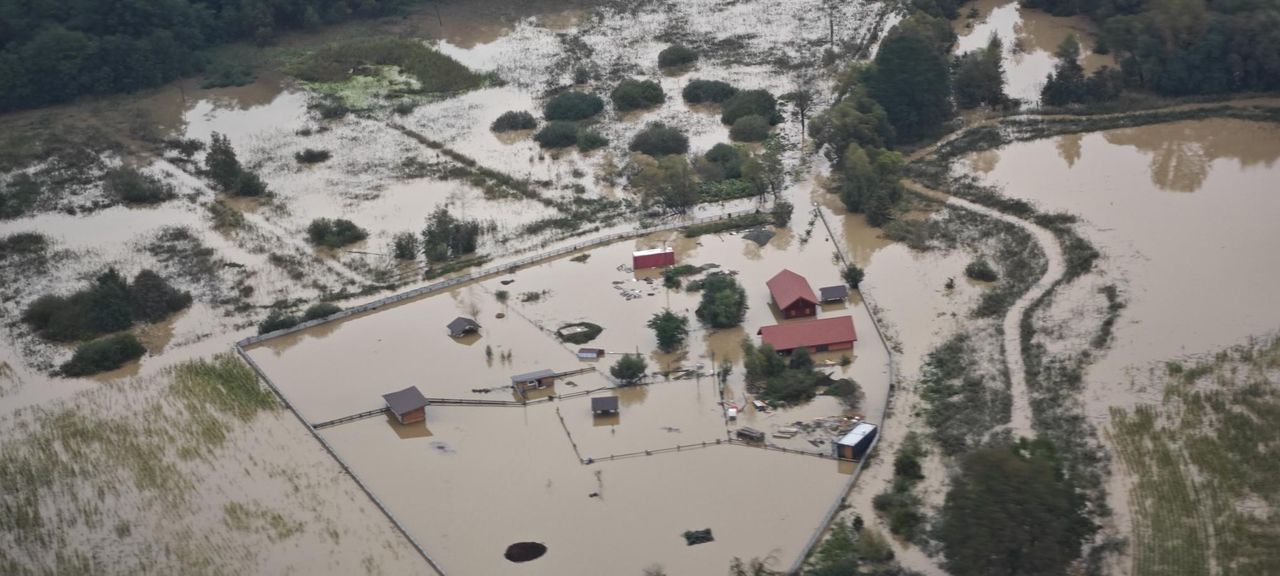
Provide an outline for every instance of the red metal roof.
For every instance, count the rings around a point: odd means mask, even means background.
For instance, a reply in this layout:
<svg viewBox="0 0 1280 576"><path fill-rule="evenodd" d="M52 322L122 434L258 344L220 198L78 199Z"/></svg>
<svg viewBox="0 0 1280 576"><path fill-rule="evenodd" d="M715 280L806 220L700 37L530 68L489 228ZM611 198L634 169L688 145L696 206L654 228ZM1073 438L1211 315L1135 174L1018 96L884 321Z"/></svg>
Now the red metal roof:
<svg viewBox="0 0 1280 576"><path fill-rule="evenodd" d="M771 345L775 350L784 351L805 347L814 347L856 341L857 337L851 315L831 318L818 319L761 327L758 332L764 343Z"/></svg>
<svg viewBox="0 0 1280 576"><path fill-rule="evenodd" d="M781 309L786 309L799 300L803 300L811 304L817 304L818 300L806 279L788 269L784 269L769 280L767 284L775 304Z"/></svg>

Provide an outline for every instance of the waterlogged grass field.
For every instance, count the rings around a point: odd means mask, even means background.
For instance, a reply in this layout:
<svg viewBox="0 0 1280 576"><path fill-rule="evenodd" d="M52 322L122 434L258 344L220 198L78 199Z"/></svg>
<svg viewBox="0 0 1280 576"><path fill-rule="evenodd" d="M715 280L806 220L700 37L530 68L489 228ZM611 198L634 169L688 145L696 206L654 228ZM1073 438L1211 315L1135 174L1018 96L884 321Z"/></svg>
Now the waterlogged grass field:
<svg viewBox="0 0 1280 576"><path fill-rule="evenodd" d="M1165 396L1159 405L1140 405L1132 411L1112 407L1110 434L1121 461L1132 477L1133 535L1133 572L1136 576L1221 574L1228 575L1280 574L1280 516L1277 512L1280 502L1280 407L1280 338L1273 337L1262 342L1229 349L1189 366L1174 361L1167 364L1159 378Z"/></svg>

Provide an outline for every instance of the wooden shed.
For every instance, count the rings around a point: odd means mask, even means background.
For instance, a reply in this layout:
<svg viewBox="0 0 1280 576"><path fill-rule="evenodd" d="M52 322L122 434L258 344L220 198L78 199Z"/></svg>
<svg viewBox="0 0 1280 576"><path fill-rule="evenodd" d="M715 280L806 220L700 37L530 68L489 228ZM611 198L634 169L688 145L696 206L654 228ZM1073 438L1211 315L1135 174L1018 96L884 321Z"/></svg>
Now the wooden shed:
<svg viewBox="0 0 1280 576"><path fill-rule="evenodd" d="M649 268L654 268L674 265L676 261L673 247L664 247L653 249L633 252L633 270L639 270Z"/></svg>
<svg viewBox="0 0 1280 576"><path fill-rule="evenodd" d="M580 348L577 352L577 357L582 360L594 360L602 358L606 354L605 350L598 348Z"/></svg>
<svg viewBox="0 0 1280 576"><path fill-rule="evenodd" d="M513 386L517 391L522 392L531 389L541 389L553 384L557 375L554 371L547 369L543 369L510 377Z"/></svg>
<svg viewBox="0 0 1280 576"><path fill-rule="evenodd" d="M616 396L606 396L602 397L596 397L592 398L592 412L596 415L606 415L617 414L619 410L619 398Z"/></svg>
<svg viewBox="0 0 1280 576"><path fill-rule="evenodd" d="M847 285L837 285L833 286L823 287L819 290L821 303L841 302L847 299L849 293Z"/></svg>
<svg viewBox="0 0 1280 576"><path fill-rule="evenodd" d="M471 318L461 317L457 317L447 325L451 337L458 338L477 332L480 328L479 324Z"/></svg>
<svg viewBox="0 0 1280 576"><path fill-rule="evenodd" d="M785 318L803 317L816 315L818 300L806 279L802 276L787 269L784 269L767 282L773 302Z"/></svg>
<svg viewBox="0 0 1280 576"><path fill-rule="evenodd" d="M427 400L416 387L411 386L402 390L382 395L388 409L400 424L408 424L425 421L425 408L428 404Z"/></svg>
<svg viewBox="0 0 1280 576"><path fill-rule="evenodd" d="M833 455L837 458L847 460L859 460L863 458L870 447L877 433L877 429L875 425L863 422L856 425L849 433L842 437L833 444Z"/></svg>

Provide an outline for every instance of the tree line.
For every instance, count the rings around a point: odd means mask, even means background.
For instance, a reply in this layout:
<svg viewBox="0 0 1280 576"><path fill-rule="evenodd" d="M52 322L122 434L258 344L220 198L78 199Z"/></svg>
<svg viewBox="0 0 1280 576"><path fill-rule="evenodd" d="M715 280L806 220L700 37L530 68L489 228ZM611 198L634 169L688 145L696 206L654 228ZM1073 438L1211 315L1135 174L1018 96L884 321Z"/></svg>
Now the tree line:
<svg viewBox="0 0 1280 576"><path fill-rule="evenodd" d="M169 0L164 2L57 0L0 0L0 112L65 102L81 96L127 92L155 86L201 71L208 64L206 49L232 41L250 39L263 44L282 31L317 27L359 17L383 15L400 10L410 0Z"/></svg>

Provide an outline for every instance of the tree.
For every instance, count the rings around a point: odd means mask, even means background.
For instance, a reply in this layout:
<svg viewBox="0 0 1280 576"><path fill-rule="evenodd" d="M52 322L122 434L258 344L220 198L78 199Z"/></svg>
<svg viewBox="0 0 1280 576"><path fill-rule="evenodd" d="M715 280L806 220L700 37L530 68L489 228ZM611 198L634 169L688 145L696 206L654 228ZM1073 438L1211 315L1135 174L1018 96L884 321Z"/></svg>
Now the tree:
<svg viewBox="0 0 1280 576"><path fill-rule="evenodd" d="M567 121L550 121L534 135L534 140L543 148L561 148L576 145L578 141L578 128L575 123Z"/></svg>
<svg viewBox="0 0 1280 576"><path fill-rule="evenodd" d="M429 216L427 225L421 233L423 254L428 260L434 262L444 261L475 252L482 229L478 222L458 219L452 216L445 207L439 207Z"/></svg>
<svg viewBox="0 0 1280 576"><path fill-rule="evenodd" d="M647 200L659 202L672 211L683 213L698 202L698 192L692 169L685 157L681 155L668 155L655 160L647 159L639 163L642 167L632 181L633 185L640 189Z"/></svg>
<svg viewBox="0 0 1280 576"><path fill-rule="evenodd" d="M393 254L396 259L401 260L414 260L419 250L419 244L418 237L411 232L402 232L396 234L393 238Z"/></svg>
<svg viewBox="0 0 1280 576"><path fill-rule="evenodd" d="M1083 542L1097 529L1084 514L1084 501L1062 470L1051 445L1046 440L1024 441L1012 447L997 446L978 449L961 458L960 474L956 476L946 497L938 536L944 547L947 569L958 576L997 574L1062 574L1078 558Z"/></svg>
<svg viewBox="0 0 1280 576"><path fill-rule="evenodd" d="M658 56L658 61L660 68L666 68L682 66L691 64L697 60L697 53L684 45L676 44L663 49Z"/></svg>
<svg viewBox="0 0 1280 576"><path fill-rule="evenodd" d="M750 115L758 115L765 119L771 124L776 124L782 120L781 116L777 110L777 102L774 96L766 90L759 89L755 90L746 90L737 92L722 104L721 123L731 125L739 118Z"/></svg>
<svg viewBox="0 0 1280 576"><path fill-rule="evenodd" d="M779 227L786 227L791 219L794 207L790 202L783 200L779 200L772 205L771 214L774 226Z"/></svg>
<svg viewBox="0 0 1280 576"><path fill-rule="evenodd" d="M767 121L762 117L757 115L748 115L739 118L732 125L730 129L730 138L735 141L740 142L759 142L765 140L769 135L771 127Z"/></svg>
<svg viewBox="0 0 1280 576"><path fill-rule="evenodd" d="M1063 106L1068 104L1085 102L1087 95L1086 77L1083 68L1078 61L1080 54L1080 46L1073 33L1069 34L1059 46L1055 54L1058 59L1054 71L1049 75L1041 92L1041 97L1044 104L1052 106Z"/></svg>
<svg viewBox="0 0 1280 576"><path fill-rule="evenodd" d="M689 82L682 91L682 98L689 104L711 103L724 103L739 91L728 83L712 80L694 79Z"/></svg>
<svg viewBox="0 0 1280 576"><path fill-rule="evenodd" d="M644 153L656 157L667 155L683 154L688 151L688 139L679 129L660 122L655 122L649 124L634 136L629 147L631 151Z"/></svg>
<svg viewBox="0 0 1280 576"><path fill-rule="evenodd" d="M858 289L861 282L864 279L865 273L861 268L854 264L850 264L842 271L842 276L847 285L854 290Z"/></svg>
<svg viewBox="0 0 1280 576"><path fill-rule="evenodd" d="M748 305L745 291L733 276L723 273L713 273L706 276L704 281L700 304L696 310L696 316L704 323L713 328L726 328L740 325L745 317Z"/></svg>
<svg viewBox="0 0 1280 576"><path fill-rule="evenodd" d="M544 117L549 121L576 121L592 117L602 111L604 107L604 101L596 95L575 91L566 91L555 96L548 101L544 107Z"/></svg>
<svg viewBox="0 0 1280 576"><path fill-rule="evenodd" d="M982 105L999 108L1008 99L1004 93L1003 46L999 36L993 33L986 48L970 52L961 56L956 67L955 84L956 101L960 108L972 108Z"/></svg>
<svg viewBox="0 0 1280 576"><path fill-rule="evenodd" d="M490 129L494 132L504 132L522 130L530 130L537 127L537 121L532 114L526 111L506 111L491 123Z"/></svg>
<svg viewBox="0 0 1280 576"><path fill-rule="evenodd" d="M72 358L60 366L61 373L66 376L76 377L89 375L116 369L146 353L146 349L133 334L125 333L110 336L80 345L73 354Z"/></svg>
<svg viewBox="0 0 1280 576"><path fill-rule="evenodd" d="M96 278L88 293L88 303L86 325L89 331L94 334L103 334L127 329L133 324L131 298L126 280L113 268L109 268Z"/></svg>
<svg viewBox="0 0 1280 576"><path fill-rule="evenodd" d="M208 150L205 159L206 174L222 191L230 193L234 192L241 171L241 167L235 152L228 139L223 135L217 132L213 132Z"/></svg>
<svg viewBox="0 0 1280 576"><path fill-rule="evenodd" d="M616 109L623 112L653 107L662 104L665 100L665 95L660 85L651 80L645 80L625 79L616 86L610 95Z"/></svg>
<svg viewBox="0 0 1280 576"><path fill-rule="evenodd" d="M949 66L945 57L921 31L909 28L889 35L878 51L868 78L869 93L884 109L898 137L905 142L914 142L938 131L951 115L950 101L951 93Z"/></svg>
<svg viewBox="0 0 1280 576"><path fill-rule="evenodd" d="M134 278L129 288L132 318L144 322L157 322L172 313L186 308L192 303L192 297L189 293L177 290L152 270L142 270Z"/></svg>
<svg viewBox="0 0 1280 576"><path fill-rule="evenodd" d="M638 354L626 354L610 368L610 374L624 385L633 385L640 382L644 377L647 370L647 362Z"/></svg>
<svg viewBox="0 0 1280 576"><path fill-rule="evenodd" d="M811 89L807 87L800 87L795 90L782 95L779 99L791 105L793 117L800 123L802 137L806 132L806 123L808 115L814 104L814 95Z"/></svg>
<svg viewBox="0 0 1280 576"><path fill-rule="evenodd" d="M677 349L683 344L688 333L688 318L674 313L667 309L662 312L655 314L646 325L654 331L658 342L659 349L664 352L671 352Z"/></svg>

